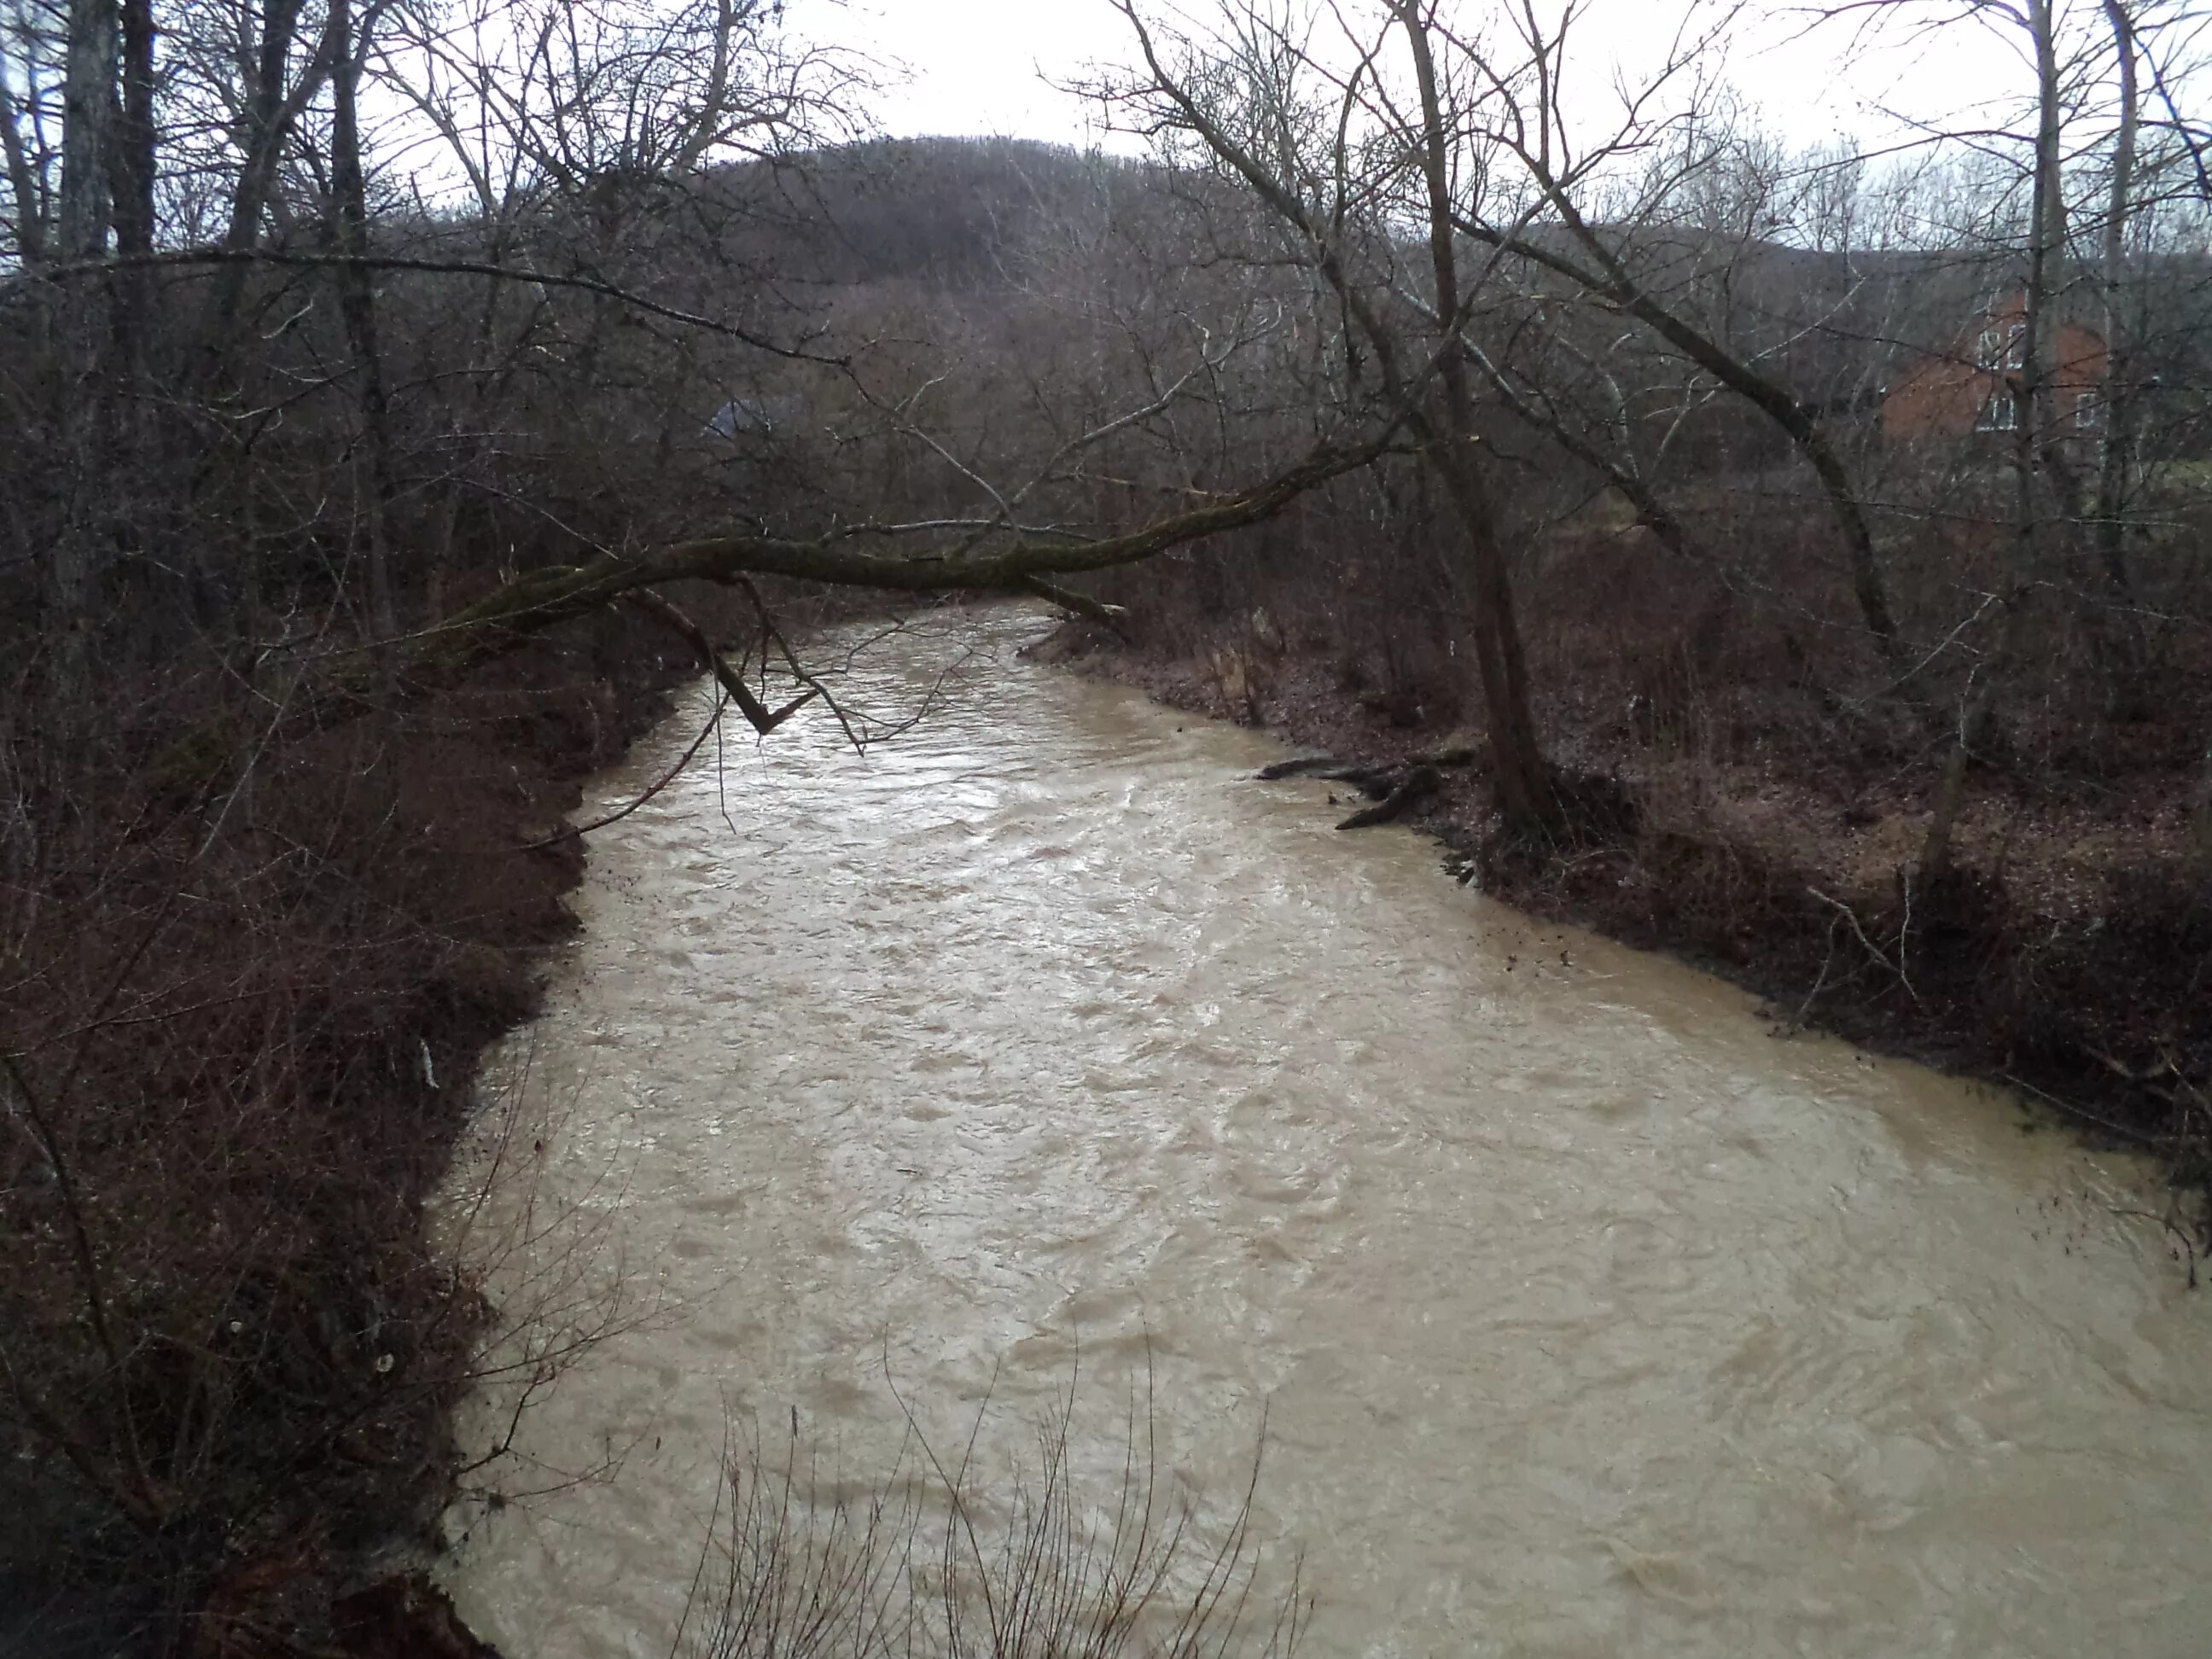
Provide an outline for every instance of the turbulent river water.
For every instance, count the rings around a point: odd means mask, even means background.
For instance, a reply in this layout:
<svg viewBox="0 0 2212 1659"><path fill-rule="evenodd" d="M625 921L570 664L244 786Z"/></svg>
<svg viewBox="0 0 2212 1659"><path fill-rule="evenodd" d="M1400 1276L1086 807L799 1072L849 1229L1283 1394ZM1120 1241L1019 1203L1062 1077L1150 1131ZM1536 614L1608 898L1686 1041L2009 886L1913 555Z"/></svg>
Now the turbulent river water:
<svg viewBox="0 0 2212 1659"><path fill-rule="evenodd" d="M1008 608L920 622L859 653L836 684L854 708L926 720L859 755L817 707L758 745L731 739L642 808L592 836L581 936L555 970L548 1012L509 1060L544 1111L533 1212L587 1221L611 1262L671 1306L584 1358L521 1423L507 1484L555 1489L472 1517L448 1579L465 1613L514 1659L665 1653L693 1575L729 1429L775 1457L794 1431L856 1491L896 1459L905 1410L957 1454L987 1400L977 1460L1035 1454L1034 1425L1077 1378L1073 1466L1088 1479L1121 1469L1133 1375L1182 1489L1238 1493L1265 1421L1258 1528L1301 1547L1316 1611L1301 1652L1334 1655L2203 1655L2212 1630L2212 1316L2168 1255L2146 1172L2034 1127L1996 1095L1820 1039L1778 1039L1743 994L1680 965L1530 921L1454 884L1429 842L1397 829L1337 835L1322 784L1249 782L1277 744L1016 659L1045 619ZM587 801L616 810L663 774L697 732L689 706ZM493 1389L476 1430L495 1433L508 1396Z"/></svg>

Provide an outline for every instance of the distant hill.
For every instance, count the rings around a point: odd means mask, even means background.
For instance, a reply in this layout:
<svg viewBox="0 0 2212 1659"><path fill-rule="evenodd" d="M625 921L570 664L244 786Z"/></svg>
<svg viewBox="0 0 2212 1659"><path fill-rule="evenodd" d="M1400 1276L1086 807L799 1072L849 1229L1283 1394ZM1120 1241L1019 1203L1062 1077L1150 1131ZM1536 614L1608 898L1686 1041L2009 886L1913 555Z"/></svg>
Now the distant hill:
<svg viewBox="0 0 2212 1659"><path fill-rule="evenodd" d="M1154 171L1144 164L1029 141L948 137L876 141L721 170L710 177L708 191L743 217L745 238L785 281L849 285L901 279L959 290L993 287L1019 273L1024 252L1051 228L1099 220L1115 193L1146 188Z"/></svg>

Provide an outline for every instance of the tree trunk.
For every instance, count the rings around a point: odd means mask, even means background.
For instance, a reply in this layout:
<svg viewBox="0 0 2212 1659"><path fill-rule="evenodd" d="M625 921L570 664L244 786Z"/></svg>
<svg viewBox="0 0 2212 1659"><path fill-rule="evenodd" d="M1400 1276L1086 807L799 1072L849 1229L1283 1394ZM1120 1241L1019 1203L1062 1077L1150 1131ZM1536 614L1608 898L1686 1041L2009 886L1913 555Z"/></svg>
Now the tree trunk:
<svg viewBox="0 0 2212 1659"><path fill-rule="evenodd" d="M7 83L5 56L0 56L0 163L3 163L12 202L16 257L27 266L40 264L46 257L46 201L41 181L34 175L19 123L20 112Z"/></svg>
<svg viewBox="0 0 2212 1659"><path fill-rule="evenodd" d="M2185 844L2185 869L2192 880L2212 895L2212 747L2208 747L2191 804Z"/></svg>
<svg viewBox="0 0 2212 1659"><path fill-rule="evenodd" d="M1431 466L1452 503L1461 532L1459 558L1451 562L1450 575L1469 615L1470 635L1486 714L1486 752L1503 816L1516 831L1540 832L1557 827L1558 803L1529 706L1525 665L1505 552L1496 531L1494 509L1468 438L1455 439L1447 431L1425 446Z"/></svg>
<svg viewBox="0 0 2212 1659"><path fill-rule="evenodd" d="M107 370L104 392L112 403L109 428L117 459L128 471L110 483L115 510L143 547L154 539L163 494L155 480L156 445L148 387L149 326L155 314L154 271L143 264L126 265L108 275ZM155 29L150 0L120 0L120 102L108 158L116 252L125 260L144 259L154 249L157 129L155 103Z"/></svg>
<svg viewBox="0 0 2212 1659"><path fill-rule="evenodd" d="M1487 745L1494 786L1508 826L1519 832L1540 832L1556 826L1559 805L1529 707L1525 663L1506 555L1497 529L1497 517L1476 453L1480 440L1465 356L1457 347L1464 319L1447 149L1450 139L1422 8L1413 0L1393 0L1393 9L1407 40L1421 105L1423 171L1427 198L1430 257L1438 337L1437 367L1443 415L1424 450L1453 503L1463 535L1463 556L1455 580L1472 611L1473 641L1487 715Z"/></svg>
<svg viewBox="0 0 2212 1659"><path fill-rule="evenodd" d="M1985 742L1994 723L1997 701L2010 666L2018 638L2018 624L2027 591L2017 586L2002 599L1997 621L1997 641L1961 704L1957 730L1938 783L1930 823L1919 856L1917 875L1923 884L1936 881L1951 871L1956 822L1964 804L1966 787L1976 747Z"/></svg>
<svg viewBox="0 0 2212 1659"><path fill-rule="evenodd" d="M2099 464L2092 532L2105 586L2118 612L2118 628L2100 632L2118 641L2111 668L2112 708L2121 711L2137 699L2146 653L2142 624L2136 612L2125 555L2123 523L2136 423L2130 386L2134 368L2123 316L2126 255L2140 116L2139 70L2134 23L2124 0L2105 0L2105 12L2112 31L2119 75L2119 120L2115 137L2100 256L2100 301L2106 360L2103 386Z"/></svg>
<svg viewBox="0 0 2212 1659"><path fill-rule="evenodd" d="M365 519L370 627L376 637L389 639L399 631L390 567L388 510L392 496L392 471L388 401L378 331L374 274L364 263L341 263L335 269L340 307L353 358L363 428L368 479L359 495ZM331 181L334 244L348 261L362 261L368 253L364 176L359 145L357 92L373 14L356 32L349 0L330 0L330 32L338 44L332 76Z"/></svg>
<svg viewBox="0 0 2212 1659"><path fill-rule="evenodd" d="M222 247L234 252L250 249L258 237L290 127L327 74L337 52L337 30L326 27L320 49L288 94L286 76L304 0L263 0L258 49L252 54L254 66L239 115L246 151L233 192ZM228 362L249 275L247 264L240 262L216 267L202 333L203 372L212 380Z"/></svg>
<svg viewBox="0 0 2212 1659"><path fill-rule="evenodd" d="M1994 672L1983 677L1961 708L1958 730L1940 777L1929 825L1919 855L1917 874L1923 884L1933 884L1951 872L1956 820L1963 805L1967 779L1972 758L1972 734L1987 725L1993 714L1997 686Z"/></svg>
<svg viewBox="0 0 2212 1659"><path fill-rule="evenodd" d="M103 283L82 276L66 283L52 314L62 386L65 508L48 550L44 584L55 717L73 720L87 693L93 599L99 574L98 548L106 516L102 505L108 404L100 383ZM106 255L111 213L109 166L116 122L117 12L112 0L71 0L67 20L62 177L55 218L58 255L66 261L97 262Z"/></svg>
<svg viewBox="0 0 2212 1659"><path fill-rule="evenodd" d="M155 105L155 29L150 0L120 0L120 59L121 99L109 161L118 252L128 258L152 252L155 205L156 127Z"/></svg>
<svg viewBox="0 0 2212 1659"><path fill-rule="evenodd" d="M62 175L58 207L58 228L64 258L73 260L95 260L106 253L110 218L108 167L118 112L115 91L118 21L114 0L70 0L67 20Z"/></svg>
<svg viewBox="0 0 2212 1659"><path fill-rule="evenodd" d="M2065 249L2064 208L2061 173L2061 95L2051 0L2027 0L2027 15L2038 78L2037 130L2034 147L2028 267L2023 297L2025 314L2014 446L2018 535L2031 569L2047 526L2042 496L2063 473L2051 386L2057 319L2055 286ZM2062 512L2074 503L2058 503Z"/></svg>

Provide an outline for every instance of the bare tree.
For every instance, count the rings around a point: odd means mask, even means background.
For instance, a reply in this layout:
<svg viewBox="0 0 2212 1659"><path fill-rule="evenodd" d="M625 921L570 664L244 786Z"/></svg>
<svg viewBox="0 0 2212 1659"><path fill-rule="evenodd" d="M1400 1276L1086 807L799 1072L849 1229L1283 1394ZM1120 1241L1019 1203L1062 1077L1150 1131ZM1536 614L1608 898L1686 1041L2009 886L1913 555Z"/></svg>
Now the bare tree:
<svg viewBox="0 0 2212 1659"><path fill-rule="evenodd" d="M1483 462L1474 397L1461 341L1480 286L1461 272L1455 222L1468 159L1459 148L1469 116L1453 101L1458 89L1438 75L1431 12L1412 3L1387 6L1371 33L1346 37L1354 67L1340 78L1331 76L1276 17L1255 9L1232 15L1224 33L1205 49L1185 40L1175 58L1133 3L1120 6L1136 34L1150 80L1113 94L1158 131L1188 134L1279 221L1287 248L1334 296L1346 333L1347 392L1357 395L1362 356L1373 363L1373 390L1413 436L1454 507L1460 538L1449 568L1468 618L1486 708L1490 769L1507 820L1518 832L1542 832L1561 823L1562 808L1537 739L1509 566ZM1415 213L1424 228L1427 266L1417 288L1393 267L1388 216L1397 206ZM1416 98L1412 114L1397 121L1378 67L1392 40L1398 41Z"/></svg>

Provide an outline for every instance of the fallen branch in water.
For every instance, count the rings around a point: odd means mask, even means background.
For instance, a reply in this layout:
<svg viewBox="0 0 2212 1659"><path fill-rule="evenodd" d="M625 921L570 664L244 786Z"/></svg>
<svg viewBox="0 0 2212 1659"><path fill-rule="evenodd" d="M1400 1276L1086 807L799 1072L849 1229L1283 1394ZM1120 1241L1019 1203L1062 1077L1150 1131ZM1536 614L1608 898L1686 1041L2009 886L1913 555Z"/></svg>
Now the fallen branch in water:
<svg viewBox="0 0 2212 1659"><path fill-rule="evenodd" d="M1332 775L1346 771L1350 764L1333 756L1321 755L1297 757L1262 766L1254 775L1260 781L1274 781L1293 777Z"/></svg>
<svg viewBox="0 0 2212 1659"><path fill-rule="evenodd" d="M1027 591L1072 613L1103 626L1127 643L1131 638L1126 624L1129 614L1126 607L1106 603L1049 580L1042 576L1030 576L1023 584Z"/></svg>
<svg viewBox="0 0 2212 1659"><path fill-rule="evenodd" d="M1432 767L1422 766L1413 769L1398 786L1380 802L1348 817L1338 824L1339 830L1356 830L1390 822L1402 814L1419 800L1434 793L1442 785L1441 775Z"/></svg>
<svg viewBox="0 0 2212 1659"><path fill-rule="evenodd" d="M1290 777L1303 776L1350 784L1373 799L1387 796L1396 785L1397 775L1391 767L1346 762L1326 756L1305 757L1272 764L1255 775L1257 781L1271 781Z"/></svg>
<svg viewBox="0 0 2212 1659"><path fill-rule="evenodd" d="M364 647L345 646L309 663L309 716L387 696L393 684L442 682L556 625L597 612L641 592L688 580L733 586L750 577L769 576L910 594L1036 592L1031 581L1042 580L1063 592L1053 579L1122 566L1272 519L1321 484L1371 464L1392 446L1397 423L1349 444L1319 443L1299 461L1241 491L1119 534L1087 539L1071 535L1015 532L984 546L970 542L926 550L871 550L862 539L893 537L893 532L847 527L801 541L736 530L641 550L599 549L580 565L543 568L518 576L422 631Z"/></svg>

